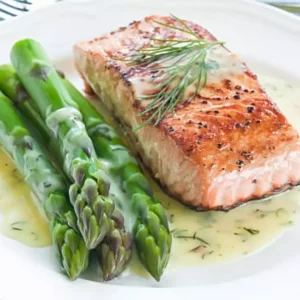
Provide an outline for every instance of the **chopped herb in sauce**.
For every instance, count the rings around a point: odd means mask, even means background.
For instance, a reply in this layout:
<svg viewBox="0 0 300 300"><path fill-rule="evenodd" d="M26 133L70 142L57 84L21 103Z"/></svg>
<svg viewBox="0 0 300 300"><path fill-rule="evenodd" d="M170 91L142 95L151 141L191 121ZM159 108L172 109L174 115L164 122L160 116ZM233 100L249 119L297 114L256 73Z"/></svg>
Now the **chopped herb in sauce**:
<svg viewBox="0 0 300 300"><path fill-rule="evenodd" d="M255 209L254 211L255 215L256 213L258 218L263 218L267 216L267 213L260 209Z"/></svg>
<svg viewBox="0 0 300 300"><path fill-rule="evenodd" d="M24 224L28 223L25 221L17 221L19 222L15 222L11 224L11 229L17 231L23 231L23 228Z"/></svg>
<svg viewBox="0 0 300 300"><path fill-rule="evenodd" d="M206 249L206 246L201 244L202 245L199 245L196 247L190 250L189 252L192 252L197 253L202 252L202 250Z"/></svg>
<svg viewBox="0 0 300 300"><path fill-rule="evenodd" d="M290 226L294 224L294 222L290 220L290 221L280 224L282 226Z"/></svg>
<svg viewBox="0 0 300 300"><path fill-rule="evenodd" d="M175 215L173 214L172 213L169 217L169 221L170 223L174 223L174 219Z"/></svg>
<svg viewBox="0 0 300 300"><path fill-rule="evenodd" d="M21 231L24 230L18 227L12 227L12 230L19 231Z"/></svg>
<svg viewBox="0 0 300 300"><path fill-rule="evenodd" d="M208 256L214 253L214 251L210 250L212 251L207 252L202 255L202 259L203 259L207 258L205 257ZM221 256L221 255L220 254L220 256Z"/></svg>
<svg viewBox="0 0 300 300"><path fill-rule="evenodd" d="M277 217L281 217L279 216L284 214L285 215L287 213L285 209L284 208L281 208L277 209L275 213Z"/></svg>
<svg viewBox="0 0 300 300"><path fill-rule="evenodd" d="M197 236L196 232L194 232L194 234L190 236L188 235L183 235L181 234L185 232L188 230L181 230L177 231L172 231L174 238L181 239L190 240L188 239L193 240L197 240L207 245L209 245L209 243L203 239Z"/></svg>
<svg viewBox="0 0 300 300"><path fill-rule="evenodd" d="M260 233L260 231L256 229L255 229L244 227L241 228L246 231L252 235L255 235Z"/></svg>
<svg viewBox="0 0 300 300"><path fill-rule="evenodd" d="M14 170L13 168L12 175L18 182L23 182L23 178L19 171L15 168Z"/></svg>
<svg viewBox="0 0 300 300"><path fill-rule="evenodd" d="M34 240L38 240L38 236L37 233L33 232L31 232L31 234L34 238Z"/></svg>

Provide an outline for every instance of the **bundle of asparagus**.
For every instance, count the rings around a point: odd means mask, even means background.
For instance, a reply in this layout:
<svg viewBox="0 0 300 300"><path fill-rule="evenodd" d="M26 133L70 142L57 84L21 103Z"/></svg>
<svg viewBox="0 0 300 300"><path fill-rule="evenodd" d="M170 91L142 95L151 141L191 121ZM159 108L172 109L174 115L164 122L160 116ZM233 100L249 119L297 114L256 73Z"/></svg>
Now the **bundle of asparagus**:
<svg viewBox="0 0 300 300"><path fill-rule="evenodd" d="M109 185L109 179L103 170L103 168L96 156L93 144L87 133L84 125L81 120L81 114L74 104L55 70L51 65L47 56L35 41L28 40L23 40L15 44L12 50L11 59L19 77L34 102L38 112L45 121L47 127L50 132L52 137L57 140L60 150L60 154L63 159L64 166L64 170L72 183L69 194L71 202L73 206L78 219L78 227L89 249L95 248L104 238L110 228L110 219L114 210L114 202L108 197Z"/></svg>
<svg viewBox="0 0 300 300"><path fill-rule="evenodd" d="M119 275L126 267L131 257L132 241L131 234L125 231L124 220L122 215L116 207L114 212L109 219L109 229L103 242L99 245L96 248L103 272L104 280L110 280ZM18 109L22 112L25 117L32 122L42 138L44 143L56 154L56 157L59 162L63 162L63 157L60 157L59 152L59 146L56 140L51 137L51 133L46 124L38 112L34 101L30 97L20 81L15 71L11 65L0 65L0 88L13 102Z"/></svg>
<svg viewBox="0 0 300 300"><path fill-rule="evenodd" d="M67 198L67 186L63 178L55 169L43 152L35 140L31 135L12 106L9 99L0 92L0 143L12 158L21 174L23 174L25 180L40 201L50 222L52 239L57 255L60 264L70 279L74 279L87 268L88 264L89 251L86 246L82 238L76 231L75 215Z"/></svg>
<svg viewBox="0 0 300 300"><path fill-rule="evenodd" d="M78 106L82 114L84 123L93 142L97 153L99 157L104 158L108 161L111 169L114 173L118 175L123 188L128 196L129 203L124 203L124 205L129 205L136 219L133 231L136 245L139 256L142 262L151 275L157 280L159 280L168 262L171 248L171 235L169 229L167 217L161 204L153 198L150 185L146 178L142 173L135 158L130 153L124 145L114 129L105 122L103 118L80 92L68 81L64 78L64 83L69 93Z"/></svg>
<svg viewBox="0 0 300 300"><path fill-rule="evenodd" d="M48 147L55 149L59 161L63 162L65 173L73 183L70 189L70 197L76 213L78 227L89 249L96 248L106 281L119 275L125 268L129 260L131 252L131 243L130 234L125 231L123 216L109 196L109 186L110 178L106 169L101 163L101 158L109 162L110 174L118 175L120 184L127 196L127 201L122 201L122 207L127 206L133 213L134 219L134 227L129 230L133 232L135 244L141 261L149 272L155 279L159 280L169 260L171 245L171 236L166 215L160 203L153 198L150 185L139 168L136 160L123 145L121 140L113 128L109 126L94 108L72 84L64 78L60 78L40 44L35 41L26 39L16 43L13 48L11 58L16 71L9 65L0 66L0 89L11 98L22 114L32 121L41 134Z"/></svg>

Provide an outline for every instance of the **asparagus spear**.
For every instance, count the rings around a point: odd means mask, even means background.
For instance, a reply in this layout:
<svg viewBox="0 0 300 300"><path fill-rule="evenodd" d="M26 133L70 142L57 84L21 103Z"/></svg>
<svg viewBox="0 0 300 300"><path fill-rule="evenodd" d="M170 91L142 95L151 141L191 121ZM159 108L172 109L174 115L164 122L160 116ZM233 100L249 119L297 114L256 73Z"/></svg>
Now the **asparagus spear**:
<svg viewBox="0 0 300 300"><path fill-rule="evenodd" d="M111 221L111 227L107 235L102 243L95 248L98 255L103 272L104 280L110 280L120 275L127 265L131 257L132 241L131 233L125 231L124 220L118 209L115 209ZM51 138L50 133L43 120L40 116L33 102L20 81L15 71L11 65L0 65L0 89L12 100L15 105L30 121L34 123L36 127L41 134L45 142L51 145L55 149L55 143L51 143Z"/></svg>
<svg viewBox="0 0 300 300"><path fill-rule="evenodd" d="M78 106L82 114L84 123L93 142L97 153L101 157L109 161L113 171L119 175L129 199L131 200L129 204L134 213L137 217L134 228L134 236L139 256L142 262L146 268L155 279L159 280L168 262L171 248L171 235L168 225L167 217L161 204L153 198L150 185L145 177L140 170L137 162L130 154L128 150L123 144L120 138L112 127L108 125L95 109L71 83L63 78L64 84L72 98Z"/></svg>
<svg viewBox="0 0 300 300"><path fill-rule="evenodd" d="M53 242L59 262L63 269L70 279L75 279L83 271L88 267L88 251L82 238L70 225L74 225L74 214L66 197L67 188L62 177L56 171L24 125L16 112L12 106L9 99L0 92L0 143L10 155L15 163L18 169L24 176L25 180L42 204L45 212L48 218L51 222L51 230Z"/></svg>
<svg viewBox="0 0 300 300"><path fill-rule="evenodd" d="M110 229L111 223L111 217L114 210L114 203L108 196L109 188L110 184L109 179L96 155L93 144L86 131L80 112L66 90L60 78L41 45L37 42L29 39L18 41L13 47L11 53L11 59L18 76L31 97L41 116L45 120L47 127L50 131L53 138L56 139L60 146L61 157L63 158L65 172L73 183L70 188L69 192L70 200L74 207L78 222L79 229L89 249L95 248L103 239Z"/></svg>
<svg viewBox="0 0 300 300"><path fill-rule="evenodd" d="M110 280L120 275L124 270L128 264L130 260L132 252L132 235L128 232L126 232L124 224L124 219L122 215L119 210L115 210L111 220L111 228L109 232L104 239L104 240L96 249L97 256L98 256L103 273L103 277L105 281Z"/></svg>

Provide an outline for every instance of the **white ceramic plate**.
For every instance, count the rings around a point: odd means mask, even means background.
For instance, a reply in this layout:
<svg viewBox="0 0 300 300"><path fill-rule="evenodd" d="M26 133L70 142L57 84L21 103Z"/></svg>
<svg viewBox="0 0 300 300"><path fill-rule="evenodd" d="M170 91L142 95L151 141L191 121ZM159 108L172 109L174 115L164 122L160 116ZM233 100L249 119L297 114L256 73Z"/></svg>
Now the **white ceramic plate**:
<svg viewBox="0 0 300 300"><path fill-rule="evenodd" d="M81 83L72 66L72 45L78 41L95 37L122 25L126 25L131 21L152 14L167 14L171 12L181 17L195 21L207 28L221 40L226 41L229 48L243 57L254 71L263 74L286 79L291 82L300 84L300 19L276 9L252 2L246 1L213 0L208 1L178 0L155 0L147 1L129 0L68 1L25 15L17 20L10 21L0 25L0 63L9 62L9 50L15 40L25 37L31 37L41 41L59 68L65 71L68 77L81 87ZM203 299L275 299L299 294L298 289L300 270L300 227L296 226L267 248L251 256L226 264L167 273L160 283L135 277L126 277L106 284L80 279L75 282L69 282L57 271L51 249L34 249L0 236L0 299L83 299L136 299L162 299L192 297Z"/></svg>

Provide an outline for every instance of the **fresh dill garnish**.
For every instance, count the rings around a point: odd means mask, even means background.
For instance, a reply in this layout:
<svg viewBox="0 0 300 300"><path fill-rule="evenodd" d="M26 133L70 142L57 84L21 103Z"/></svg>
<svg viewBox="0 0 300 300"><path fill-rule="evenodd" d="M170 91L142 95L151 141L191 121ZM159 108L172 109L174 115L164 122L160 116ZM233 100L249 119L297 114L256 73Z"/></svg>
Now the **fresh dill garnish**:
<svg viewBox="0 0 300 300"><path fill-rule="evenodd" d="M148 118L139 126L135 130L139 129L153 121L153 126L157 126L167 114L171 113L174 117L176 105L183 100L190 102L196 97L199 92L207 84L208 70L219 68L217 62L213 61L207 61L207 55L210 49L217 45L222 45L224 42L213 42L202 39L181 19L173 15L171 15L182 27L175 26L157 21L153 21L162 26L170 28L184 33L190 36L190 39L151 39L156 44L139 49L132 59L115 59L126 61L134 65L148 65L157 74L153 80L157 82L155 92L149 95L141 96L137 100L141 102L146 100L150 102L143 111L138 114L140 116L145 116ZM194 90L191 94L188 99L184 99L186 90L193 84L195 84Z"/></svg>

